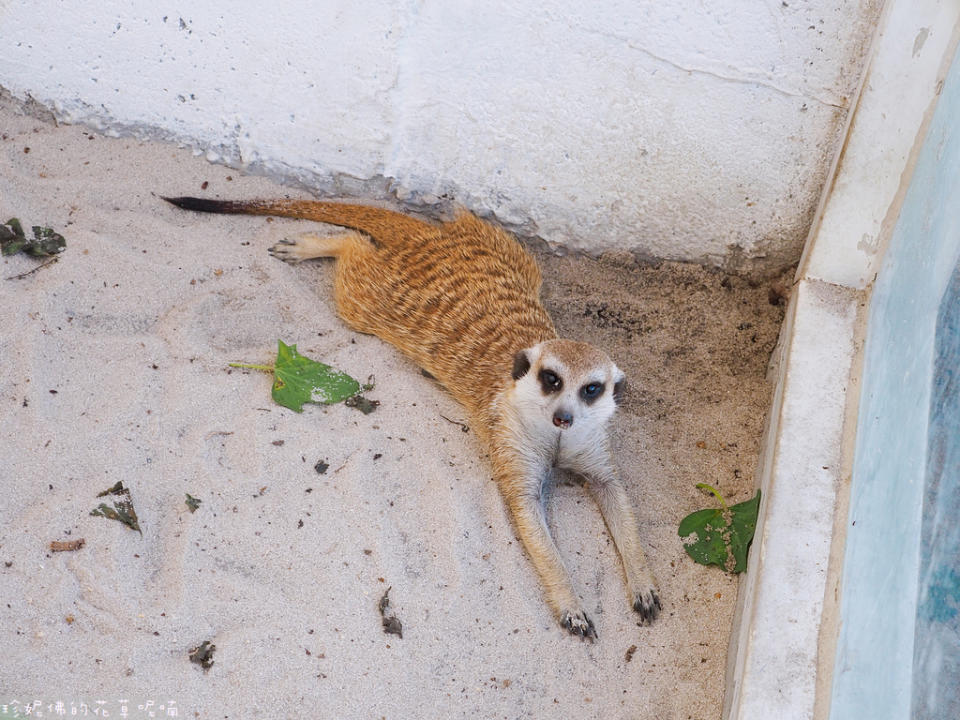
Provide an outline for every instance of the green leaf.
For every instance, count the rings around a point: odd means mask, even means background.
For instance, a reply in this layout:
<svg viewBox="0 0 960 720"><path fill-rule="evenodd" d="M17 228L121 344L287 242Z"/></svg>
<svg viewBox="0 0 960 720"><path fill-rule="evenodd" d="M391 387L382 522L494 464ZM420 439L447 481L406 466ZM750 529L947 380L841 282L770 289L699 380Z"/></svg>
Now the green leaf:
<svg viewBox="0 0 960 720"><path fill-rule="evenodd" d="M192 514L198 509L198 508L202 501L192 496L188 493L186 493L186 498L185 503Z"/></svg>
<svg viewBox="0 0 960 720"><path fill-rule="evenodd" d="M4 256L16 254L22 250L28 245L26 240L13 239L13 240L0 243L0 251Z"/></svg>
<svg viewBox="0 0 960 720"><path fill-rule="evenodd" d="M23 230L22 226L20 222L17 218L11 218L5 224L9 226L13 233L17 236L21 238L25 238L25 234Z"/></svg>
<svg viewBox="0 0 960 720"><path fill-rule="evenodd" d="M118 521L143 534L138 523L138 518L133 507L129 489L124 488L121 481L109 488L97 494L97 498L113 494L121 499L115 501L112 508L103 503L90 512L90 516L99 516Z"/></svg>
<svg viewBox="0 0 960 720"><path fill-rule="evenodd" d="M29 242L24 249L26 253L32 256L48 256L62 252L66 247L66 242L63 236L48 227L32 226L32 230L34 237L33 241Z"/></svg>
<svg viewBox="0 0 960 720"><path fill-rule="evenodd" d="M275 378L272 390L272 398L279 404L298 412L302 412L303 404L309 402L331 404L343 401L359 392L361 386L354 378L340 371L301 355L297 352L296 345L288 346L282 340L278 340L278 351L274 369Z"/></svg>
<svg viewBox="0 0 960 720"><path fill-rule="evenodd" d="M684 518L679 525L678 534L684 541L684 549L696 562L706 565L717 565L729 572L740 573L746 569L747 553L755 532L761 494L759 490L753 498L727 508L706 509L694 512ZM708 487L718 498L722 499L716 491Z"/></svg>
<svg viewBox="0 0 960 720"><path fill-rule="evenodd" d="M52 255L62 252L66 247L66 242L63 236L48 227L32 226L33 238L26 237L21 224L17 218L12 218L0 227L0 253L5 256L22 251L29 255L36 257L43 257Z"/></svg>
<svg viewBox="0 0 960 720"><path fill-rule="evenodd" d="M14 254L18 252L25 246L27 242L20 224L16 218L12 218L4 224L0 226L0 253L5 256Z"/></svg>

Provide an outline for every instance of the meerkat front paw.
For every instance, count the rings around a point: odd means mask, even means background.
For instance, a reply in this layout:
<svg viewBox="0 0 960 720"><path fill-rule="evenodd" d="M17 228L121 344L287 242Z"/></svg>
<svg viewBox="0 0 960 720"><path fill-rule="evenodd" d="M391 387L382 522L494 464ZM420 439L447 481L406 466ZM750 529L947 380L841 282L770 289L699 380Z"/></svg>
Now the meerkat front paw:
<svg viewBox="0 0 960 720"><path fill-rule="evenodd" d="M583 638L592 640L597 638L597 634L593 623L582 609L564 611L561 616L561 624L565 628L573 635L577 635Z"/></svg>
<svg viewBox="0 0 960 720"><path fill-rule="evenodd" d="M632 607L640 615L640 624L645 625L651 624L657 617L662 609L661 601L657 589L652 587L642 591L633 593L633 598Z"/></svg>

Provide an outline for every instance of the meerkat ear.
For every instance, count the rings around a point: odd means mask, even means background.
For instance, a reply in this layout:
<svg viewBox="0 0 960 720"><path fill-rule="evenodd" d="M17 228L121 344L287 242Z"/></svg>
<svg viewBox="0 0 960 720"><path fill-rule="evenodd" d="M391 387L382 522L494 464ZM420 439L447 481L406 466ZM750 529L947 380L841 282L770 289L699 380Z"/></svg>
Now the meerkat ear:
<svg viewBox="0 0 960 720"><path fill-rule="evenodd" d="M518 380L524 376L529 371L531 364L529 359L525 350L521 350L515 354L512 372L512 376L514 380Z"/></svg>
<svg viewBox="0 0 960 720"><path fill-rule="evenodd" d="M613 392L613 399L617 405L621 404L624 398L626 386L626 380L625 376L621 374L615 382Z"/></svg>

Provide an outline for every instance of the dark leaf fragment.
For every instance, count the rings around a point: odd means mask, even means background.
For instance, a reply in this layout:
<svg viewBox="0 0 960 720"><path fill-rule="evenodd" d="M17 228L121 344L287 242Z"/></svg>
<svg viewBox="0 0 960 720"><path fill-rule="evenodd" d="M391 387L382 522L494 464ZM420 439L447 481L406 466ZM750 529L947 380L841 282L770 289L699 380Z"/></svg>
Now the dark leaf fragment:
<svg viewBox="0 0 960 720"><path fill-rule="evenodd" d="M90 516L99 516L119 521L142 534L136 513L132 505L129 488L124 488L121 480L113 486L99 493L96 497L104 497L108 495L114 495L121 499L115 500L112 508L103 503L90 512Z"/></svg>
<svg viewBox="0 0 960 720"><path fill-rule="evenodd" d="M391 612L388 616L389 604L389 593L393 586L390 586L384 593L378 603L378 609L382 619L382 625L385 633L398 635L402 640L402 622Z"/></svg>
<svg viewBox="0 0 960 720"><path fill-rule="evenodd" d="M382 622L385 633L398 635L402 640L402 625L400 620L394 615L383 618Z"/></svg>
<svg viewBox="0 0 960 720"><path fill-rule="evenodd" d="M375 411L380 404L380 401L372 400L358 394L348 398L344 402L345 406L356 408L365 414L369 414Z"/></svg>
<svg viewBox="0 0 960 720"><path fill-rule="evenodd" d="M5 255L11 255L21 251L31 256L42 257L53 255L62 252L66 246L66 242L63 236L48 227L32 226L33 238L27 238L21 224L17 218L12 218L0 227L0 254Z"/></svg>
<svg viewBox="0 0 960 720"><path fill-rule="evenodd" d="M214 663L212 656L217 647L209 641L204 641L201 645L189 651L189 657L190 661L200 665L205 670L209 670Z"/></svg>
<svg viewBox="0 0 960 720"><path fill-rule="evenodd" d="M32 226L32 230L34 237L33 241L28 243L24 250L28 254L32 256L47 256L56 254L62 252L66 247L66 242L63 236L48 227Z"/></svg>

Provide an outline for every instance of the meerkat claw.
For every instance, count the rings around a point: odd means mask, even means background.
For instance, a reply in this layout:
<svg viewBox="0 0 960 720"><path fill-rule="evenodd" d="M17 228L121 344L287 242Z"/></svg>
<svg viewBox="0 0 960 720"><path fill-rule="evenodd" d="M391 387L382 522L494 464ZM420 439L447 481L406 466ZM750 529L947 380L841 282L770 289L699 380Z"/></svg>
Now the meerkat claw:
<svg viewBox="0 0 960 720"><path fill-rule="evenodd" d="M572 612L568 611L563 616L561 623L570 633L592 641L598 637L596 630L593 623L583 611Z"/></svg>
<svg viewBox="0 0 960 720"><path fill-rule="evenodd" d="M651 589L643 593L637 593L633 603L633 609L640 615L641 625L647 625L652 624L659 614L662 609L661 601L657 592Z"/></svg>
<svg viewBox="0 0 960 720"><path fill-rule="evenodd" d="M269 254L274 257L288 263L294 264L298 263L302 259L296 252L296 241L285 238L268 249Z"/></svg>

